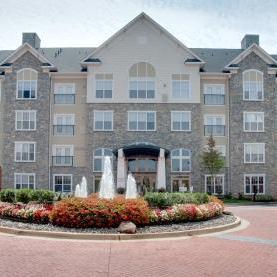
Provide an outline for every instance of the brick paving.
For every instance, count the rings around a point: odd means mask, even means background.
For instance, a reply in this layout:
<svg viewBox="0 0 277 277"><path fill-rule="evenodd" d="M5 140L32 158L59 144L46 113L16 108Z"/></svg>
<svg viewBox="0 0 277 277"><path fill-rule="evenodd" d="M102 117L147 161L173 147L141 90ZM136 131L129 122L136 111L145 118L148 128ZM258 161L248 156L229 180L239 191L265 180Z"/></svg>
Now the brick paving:
<svg viewBox="0 0 277 277"><path fill-rule="evenodd" d="M50 277L108 276L117 277L126 276L145 276L158 277L168 276L179 277L190 276L194 277L201 276L230 276L234 277L241 276L277 276L277 207L238 207L228 208L251 223L247 229L229 233L223 233L206 236L178 239L125 242L102 242L62 240L30 238L6 235L0 235L0 277L6 277L45 276Z"/></svg>

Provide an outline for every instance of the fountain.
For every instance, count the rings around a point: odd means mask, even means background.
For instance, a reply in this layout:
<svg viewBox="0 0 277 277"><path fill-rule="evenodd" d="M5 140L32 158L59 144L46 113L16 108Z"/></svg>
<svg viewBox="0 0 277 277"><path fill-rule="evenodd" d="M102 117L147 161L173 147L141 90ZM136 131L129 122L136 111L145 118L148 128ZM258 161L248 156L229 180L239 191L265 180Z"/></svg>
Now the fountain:
<svg viewBox="0 0 277 277"><path fill-rule="evenodd" d="M75 197L79 197L86 198L88 196L87 187L87 181L85 177L82 177L82 180L80 185L78 184L76 185L75 192Z"/></svg>
<svg viewBox="0 0 277 277"><path fill-rule="evenodd" d="M99 197L101 198L108 199L113 199L115 195L114 179L113 176L111 161L111 158L107 156L105 156L104 159L104 170L101 178L100 185Z"/></svg>
<svg viewBox="0 0 277 277"><path fill-rule="evenodd" d="M127 178L126 193L126 199L136 199L138 195L137 190L137 185L135 179L131 173L129 173Z"/></svg>

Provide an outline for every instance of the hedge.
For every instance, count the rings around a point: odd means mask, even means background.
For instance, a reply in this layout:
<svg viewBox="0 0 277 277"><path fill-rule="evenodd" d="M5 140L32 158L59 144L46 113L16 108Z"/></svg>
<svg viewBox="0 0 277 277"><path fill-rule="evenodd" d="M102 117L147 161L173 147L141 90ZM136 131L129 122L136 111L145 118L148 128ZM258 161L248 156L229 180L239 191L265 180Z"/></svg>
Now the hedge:
<svg viewBox="0 0 277 277"><path fill-rule="evenodd" d="M164 208L172 206L178 204L201 204L210 202L208 194L204 193L183 193L175 192L177 193L161 192L150 192L152 193L147 193L144 197L144 199L148 202L151 207L162 208Z"/></svg>

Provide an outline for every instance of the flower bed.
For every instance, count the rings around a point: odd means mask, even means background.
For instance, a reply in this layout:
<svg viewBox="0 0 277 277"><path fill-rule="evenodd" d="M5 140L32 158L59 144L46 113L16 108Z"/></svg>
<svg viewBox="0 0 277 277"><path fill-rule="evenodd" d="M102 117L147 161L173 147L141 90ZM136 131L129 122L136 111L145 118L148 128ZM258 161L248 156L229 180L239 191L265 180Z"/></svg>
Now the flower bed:
<svg viewBox="0 0 277 277"><path fill-rule="evenodd" d="M0 217L20 221L35 223L41 224L45 224L49 223L49 217L53 207L53 205L41 204L32 204L34 205L27 204L16 204L0 202Z"/></svg>

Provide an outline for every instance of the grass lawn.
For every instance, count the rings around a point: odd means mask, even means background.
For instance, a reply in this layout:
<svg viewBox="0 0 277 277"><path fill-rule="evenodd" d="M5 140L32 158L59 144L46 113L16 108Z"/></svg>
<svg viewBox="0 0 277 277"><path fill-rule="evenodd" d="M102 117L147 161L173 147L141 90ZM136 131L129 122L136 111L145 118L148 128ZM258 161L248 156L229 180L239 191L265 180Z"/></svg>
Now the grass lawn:
<svg viewBox="0 0 277 277"><path fill-rule="evenodd" d="M253 202L252 200L240 199L225 199L223 200L225 204L237 204L246 205L250 205L258 202Z"/></svg>

